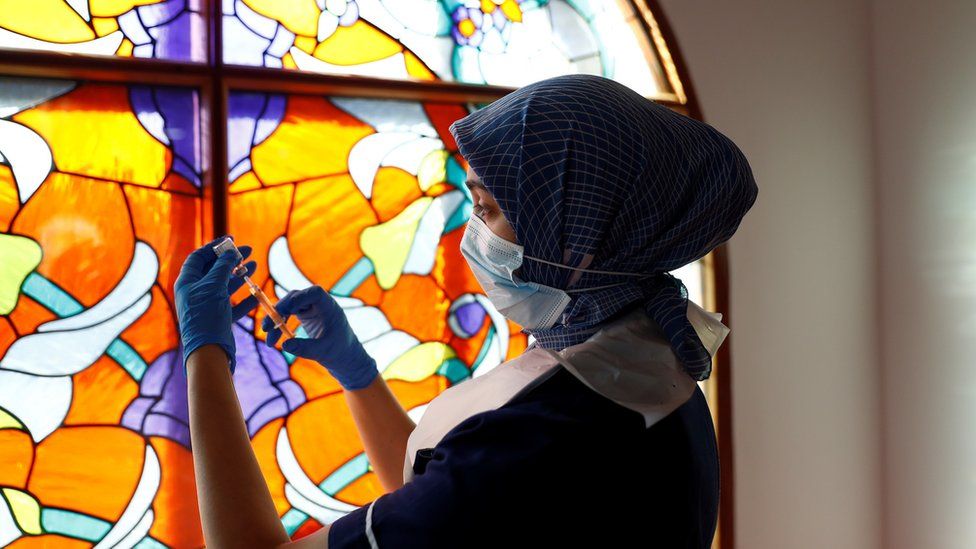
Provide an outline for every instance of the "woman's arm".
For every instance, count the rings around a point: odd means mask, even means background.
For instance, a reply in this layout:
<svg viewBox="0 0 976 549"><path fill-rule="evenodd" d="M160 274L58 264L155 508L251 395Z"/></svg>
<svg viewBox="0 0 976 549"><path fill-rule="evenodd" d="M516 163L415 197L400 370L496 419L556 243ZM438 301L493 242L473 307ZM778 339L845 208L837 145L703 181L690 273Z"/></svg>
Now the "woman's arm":
<svg viewBox="0 0 976 549"><path fill-rule="evenodd" d="M368 458L382 485L390 493L403 485L403 469L407 440L415 425L381 376L377 376L369 385L361 389L344 391L346 400L359 432Z"/></svg>
<svg viewBox="0 0 976 549"><path fill-rule="evenodd" d="M390 492L401 486L407 438L415 426L380 375L375 361L366 351L349 323L343 310L333 297L321 287L315 286L301 290L293 291L280 300L275 309L286 319L293 315L299 319L307 337L286 339L281 348L289 353L316 361L328 370L344 389L346 399L360 434L368 458L385 489ZM267 344L273 347L282 335L269 316L264 318L263 327L267 333Z"/></svg>
<svg viewBox="0 0 976 549"><path fill-rule="evenodd" d="M290 541L281 523L252 449L224 351L216 345L207 345L193 352L188 359L188 394L194 466L204 534L208 546L214 548L239 547L303 549L308 546L327 549L329 525L298 541ZM362 437L368 456L385 488L390 492L402 486L402 470L406 440L415 426L381 377L377 376L368 387L344 392Z"/></svg>
<svg viewBox="0 0 976 549"><path fill-rule="evenodd" d="M231 325L255 307L257 303L253 296L231 308L230 295L244 284L240 277L231 277L231 270L252 251L246 246L240 248L240 255L225 251L218 259L212 250L218 239L196 250L186 259L174 287L175 301L188 384L188 400L193 460L204 535L208 545L215 548L240 547L264 549L287 546L304 547L311 543L316 547L327 547L329 526L295 544L291 543L281 523L250 443L243 416L232 380L236 351ZM248 275L254 272L256 264L251 262L246 264Z"/></svg>
<svg viewBox="0 0 976 549"><path fill-rule="evenodd" d="M233 384L226 353L217 345L205 345L191 354L187 360L189 415L195 476L204 535L207 545L212 548L239 547L271 548L287 543L289 539L280 520L250 443L243 416Z"/></svg>

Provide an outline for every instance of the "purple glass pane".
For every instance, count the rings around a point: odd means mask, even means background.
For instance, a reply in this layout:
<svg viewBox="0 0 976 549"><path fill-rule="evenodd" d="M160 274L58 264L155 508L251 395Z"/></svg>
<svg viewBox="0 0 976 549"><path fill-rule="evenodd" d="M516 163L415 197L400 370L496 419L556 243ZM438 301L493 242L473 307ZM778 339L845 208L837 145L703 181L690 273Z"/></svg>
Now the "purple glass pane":
<svg viewBox="0 0 976 549"><path fill-rule="evenodd" d="M189 12L185 12L165 24L148 29L149 34L156 40L154 57L160 59L187 61L197 61L199 46L195 41L200 33L194 31L194 27L200 28L199 15Z"/></svg>
<svg viewBox="0 0 976 549"><path fill-rule="evenodd" d="M169 351L156 359L150 366L145 373L140 383L140 393L145 396L158 397L162 395L165 384L175 366L182 368L181 362L176 355L176 351Z"/></svg>
<svg viewBox="0 0 976 549"><path fill-rule="evenodd" d="M174 170L180 171L182 175L199 187L201 170L201 155L202 145L200 141L198 97L195 91L177 88L155 88L154 95L158 109L165 122L164 131L170 140L175 156L183 162L185 166L174 166ZM187 168L190 173L183 173Z"/></svg>
<svg viewBox="0 0 976 549"><path fill-rule="evenodd" d="M157 436L167 438L176 442L188 448L190 447L190 433L188 425L184 422L180 421L168 416L150 413L147 417L142 431L145 436Z"/></svg>
<svg viewBox="0 0 976 549"><path fill-rule="evenodd" d="M137 8L138 16L145 26L149 28L158 26L169 22L181 14L187 8L185 0L171 0L161 3L148 5Z"/></svg>
<svg viewBox="0 0 976 549"><path fill-rule="evenodd" d="M278 384L277 386L284 395L288 403L289 408L292 410L296 409L306 402L306 395L300 386L295 381L288 379Z"/></svg>
<svg viewBox="0 0 976 549"><path fill-rule="evenodd" d="M269 95L264 109L258 121L253 142L253 146L258 145L274 132L277 128L284 116L286 105L287 105L285 96L281 95Z"/></svg>
<svg viewBox="0 0 976 549"><path fill-rule="evenodd" d="M170 147L175 158L171 169L199 188L201 184L201 154L202 146L200 141L198 97L195 90L176 88L152 88L144 86L133 86L130 91L130 99L134 111L143 119L153 120L162 119L162 135L160 129L151 124L146 124L146 129L158 139Z"/></svg>
<svg viewBox="0 0 976 549"><path fill-rule="evenodd" d="M172 373L167 380L162 393L156 403L150 410L150 416L154 411L177 419L187 424L189 420L186 396L187 387L185 374L183 368L174 368Z"/></svg>
<svg viewBox="0 0 976 549"><path fill-rule="evenodd" d="M286 415L305 402L305 396L297 386L284 389L274 384L272 379L277 378L282 384L291 383L287 378L287 364L279 351L267 348L263 343L253 339L253 319L244 316L233 328L237 353L237 364L234 376L234 382L243 413L252 435L268 422ZM274 406L267 406L272 402L279 402Z"/></svg>
<svg viewBox="0 0 976 549"><path fill-rule="evenodd" d="M151 364L140 382L140 397L134 400L124 412L122 420L123 425L144 435L165 437L189 447L188 410L186 396L186 379L179 350L174 350L163 354Z"/></svg>
<svg viewBox="0 0 976 549"><path fill-rule="evenodd" d="M286 106L286 96L249 92L236 92L231 94L228 103L228 156L229 178L231 182L250 169L249 157L252 148L262 142L275 131L283 118Z"/></svg>
<svg viewBox="0 0 976 549"><path fill-rule="evenodd" d="M154 404L155 400L147 397L138 397L130 404L124 413L121 421L122 425L137 432L141 432L145 417L148 412L150 407Z"/></svg>
<svg viewBox="0 0 976 549"><path fill-rule="evenodd" d="M288 379L289 375L288 369L288 365L283 356L277 349L271 348L266 345L256 342L256 347L259 355L259 359L266 370L271 381L275 383Z"/></svg>
<svg viewBox="0 0 976 549"><path fill-rule="evenodd" d="M266 103L266 95L261 93L237 92L231 94L228 100L228 166L232 168L250 155L257 118L263 110Z"/></svg>
<svg viewBox="0 0 976 549"><path fill-rule="evenodd" d="M288 414L289 410L285 399L279 397L271 401L266 403L256 410L251 416L247 418L247 423L249 435L253 437L263 426L272 421Z"/></svg>
<svg viewBox="0 0 976 549"><path fill-rule="evenodd" d="M485 315L485 311L481 304L477 302L473 302L464 305L457 309L455 313L460 326L465 333L469 334L473 334L477 333L484 321Z"/></svg>

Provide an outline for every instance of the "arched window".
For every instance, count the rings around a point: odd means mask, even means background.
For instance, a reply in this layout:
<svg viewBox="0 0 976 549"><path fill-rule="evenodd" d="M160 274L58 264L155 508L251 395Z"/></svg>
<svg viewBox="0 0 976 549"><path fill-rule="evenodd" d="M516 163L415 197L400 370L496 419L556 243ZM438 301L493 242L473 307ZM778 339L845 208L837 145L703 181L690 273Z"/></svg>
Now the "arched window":
<svg viewBox="0 0 976 549"><path fill-rule="evenodd" d="M470 208L463 166L447 127L467 112L533 80L573 72L607 75L686 115L697 112L668 48L667 33L644 1L616 0L64 0L6 3L0 11L0 494L0 545L32 541L83 542L144 548L201 546L189 445L184 377L171 291L183 257L214 235L228 232L253 247L259 267L253 279L272 295L318 283L332 291L401 403L418 419L428 401L451 385L482 374L525 349L526 337L490 307L457 248ZM287 532L300 537L379 495L382 487L370 469L338 385L322 367L265 346L259 312L234 326L239 356L235 381L254 446ZM711 256L679 273L696 301L716 309L716 257ZM706 383L714 411L723 371Z"/></svg>

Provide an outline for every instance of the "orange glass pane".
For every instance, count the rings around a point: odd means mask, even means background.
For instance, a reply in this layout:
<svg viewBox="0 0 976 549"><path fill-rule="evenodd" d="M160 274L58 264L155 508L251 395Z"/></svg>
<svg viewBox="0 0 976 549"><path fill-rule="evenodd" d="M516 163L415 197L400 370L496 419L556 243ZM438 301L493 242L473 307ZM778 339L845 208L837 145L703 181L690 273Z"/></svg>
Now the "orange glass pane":
<svg viewBox="0 0 976 549"><path fill-rule="evenodd" d="M263 475L267 484L279 515L284 515L291 507L285 495L285 480L277 464L276 451L279 433L284 422L282 418L265 425L252 439L251 443Z"/></svg>
<svg viewBox="0 0 976 549"><path fill-rule="evenodd" d="M199 521L199 511L193 469L192 454L186 447L171 440L160 437L151 437L150 442L156 454L165 467L153 505L155 516L150 532L153 538L172 547L200 547L204 545L203 533Z"/></svg>
<svg viewBox="0 0 976 549"><path fill-rule="evenodd" d="M333 394L309 402L291 415L285 425L288 431L290 443L301 468L314 483L320 483L341 466L363 451L362 444L352 418L347 408L344 396L340 394Z"/></svg>
<svg viewBox="0 0 976 549"><path fill-rule="evenodd" d="M27 432L18 429L6 428L0 430L0 485L25 489L34 457L33 442Z"/></svg>
<svg viewBox="0 0 976 549"><path fill-rule="evenodd" d="M51 174L21 211L11 227L14 233L27 236L38 242L45 253L38 269L40 273L49 279L59 281L62 288L85 305L92 306L111 291L123 277L133 256L135 242L125 197L121 187L110 182L56 172Z"/></svg>
<svg viewBox="0 0 976 549"><path fill-rule="evenodd" d="M298 184L288 233L289 247L293 249L295 261L304 274L324 286L331 286L361 258L360 237L363 229L376 224L376 217L365 198L357 191L351 177L340 176ZM329 246L322 246L322 238L327 235ZM316 250L316 253L300 253L304 250Z"/></svg>
<svg viewBox="0 0 976 549"><path fill-rule="evenodd" d="M103 356L96 363L75 375L73 379L74 391L71 406L64 421L65 425L118 425L126 408L138 394L138 383L133 380L131 376L114 361L107 356Z"/></svg>
<svg viewBox="0 0 976 549"><path fill-rule="evenodd" d="M142 475L145 451L145 440L134 432L118 427L64 427L48 437L37 446L35 462L27 489L44 505L79 511L110 521L118 520L129 501Z"/></svg>

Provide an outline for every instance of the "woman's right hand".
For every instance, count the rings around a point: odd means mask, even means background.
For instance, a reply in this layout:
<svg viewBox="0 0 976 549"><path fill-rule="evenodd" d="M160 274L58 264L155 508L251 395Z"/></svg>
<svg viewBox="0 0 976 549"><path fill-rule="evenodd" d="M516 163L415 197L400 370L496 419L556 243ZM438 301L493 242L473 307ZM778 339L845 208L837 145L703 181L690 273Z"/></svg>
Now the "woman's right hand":
<svg viewBox="0 0 976 549"><path fill-rule="evenodd" d="M286 321L293 314L299 319L308 337L285 340L282 346L283 350L294 355L314 360L326 367L345 389L352 390L366 388L379 374L375 361L367 353L351 328L341 307L329 293L318 285L306 289L289 292L276 306L277 311ZM261 326L267 333L267 345L274 346L281 336L281 329L275 328L270 317L265 317Z"/></svg>

